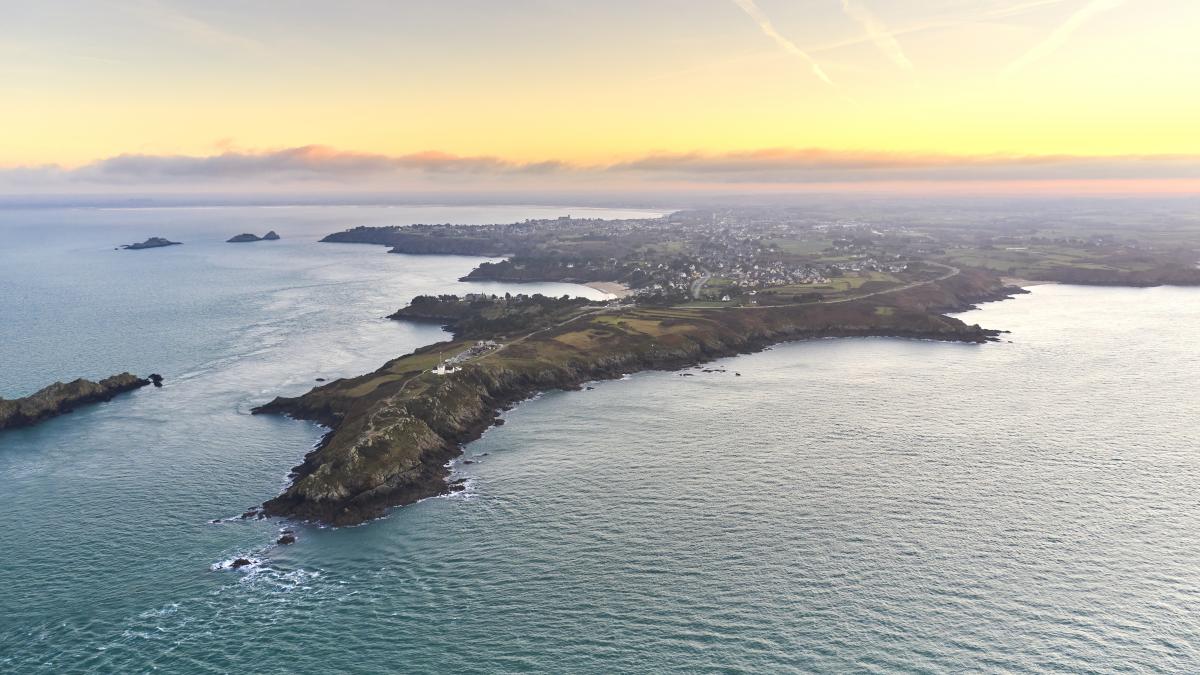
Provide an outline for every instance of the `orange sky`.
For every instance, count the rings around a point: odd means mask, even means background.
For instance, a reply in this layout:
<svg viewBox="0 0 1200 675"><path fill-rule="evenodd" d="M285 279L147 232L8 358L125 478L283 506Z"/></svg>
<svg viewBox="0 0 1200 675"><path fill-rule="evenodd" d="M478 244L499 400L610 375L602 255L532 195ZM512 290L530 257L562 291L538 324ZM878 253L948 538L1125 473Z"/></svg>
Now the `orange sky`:
<svg viewBox="0 0 1200 675"><path fill-rule="evenodd" d="M346 152L396 157L431 151L472 158L491 157L511 166L550 161L590 170L666 154L720 156L776 148L951 157L1102 156L1115 167L1125 156L1200 156L1200 39L1200 3L1180 0L617 0L607 2L454 0L432 7L382 1L221 3L151 0L117 3L48 1L0 8L0 166L32 185L29 168L48 165L66 176L117 155L208 157L225 153L252 156L315 145ZM1183 173L1142 175L1136 161L1111 179L1196 179L1195 162L1170 162ZM438 182L427 168L406 169L422 182ZM1078 176L1033 172L1029 179L1070 179ZM400 180L391 165L377 181Z"/></svg>

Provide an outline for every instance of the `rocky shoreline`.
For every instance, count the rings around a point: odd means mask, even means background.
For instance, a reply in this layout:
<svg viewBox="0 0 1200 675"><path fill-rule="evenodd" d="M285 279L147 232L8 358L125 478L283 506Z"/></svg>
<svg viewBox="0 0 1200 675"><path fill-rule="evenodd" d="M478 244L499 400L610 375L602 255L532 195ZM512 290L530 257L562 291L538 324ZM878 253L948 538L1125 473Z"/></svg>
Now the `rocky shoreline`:
<svg viewBox="0 0 1200 675"><path fill-rule="evenodd" d="M56 382L27 397L10 400L0 399L0 430L31 426L48 419L72 412L79 406L97 402L109 401L119 394L150 385L161 386L161 377L156 374L144 379L126 372L96 382L80 378L68 383Z"/></svg>
<svg viewBox="0 0 1200 675"><path fill-rule="evenodd" d="M644 370L674 370L729 356L754 352L781 342L830 337L892 337L978 344L998 340L998 333L934 312L960 310L979 302L1007 297L1021 290L1004 286L992 275L952 280L888 298L888 303L868 302L684 313L668 309L582 316L575 322L510 342L502 349L468 363L451 375L438 376L427 369L464 343L439 343L392 361L373 374L328 383L296 398L278 398L253 410L254 414L275 413L320 423L331 430L292 472L290 486L280 495L262 504L264 514L340 526L357 524L383 515L388 508L462 489L448 481L447 462L497 421L502 411L541 392L556 389L579 389L589 381L613 379Z"/></svg>

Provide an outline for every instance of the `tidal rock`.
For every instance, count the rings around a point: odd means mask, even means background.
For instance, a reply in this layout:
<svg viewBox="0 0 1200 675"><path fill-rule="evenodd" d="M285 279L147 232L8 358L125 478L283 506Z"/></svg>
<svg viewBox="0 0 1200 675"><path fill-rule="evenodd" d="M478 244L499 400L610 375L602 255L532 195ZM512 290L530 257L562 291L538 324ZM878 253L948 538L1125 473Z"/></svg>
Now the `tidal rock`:
<svg viewBox="0 0 1200 675"><path fill-rule="evenodd" d="M296 539L295 534L289 531L284 531L281 535L277 540L277 545L289 545L295 543Z"/></svg>
<svg viewBox="0 0 1200 675"><path fill-rule="evenodd" d="M253 564L253 561L245 558L237 558L231 563L230 568L233 569L239 569Z"/></svg>
<svg viewBox="0 0 1200 675"><path fill-rule="evenodd" d="M266 241L279 240L280 237L275 231L271 230L262 237L262 240Z"/></svg>
<svg viewBox="0 0 1200 675"><path fill-rule="evenodd" d="M155 388L162 388L163 377L158 374L152 374L148 376L148 378Z"/></svg>

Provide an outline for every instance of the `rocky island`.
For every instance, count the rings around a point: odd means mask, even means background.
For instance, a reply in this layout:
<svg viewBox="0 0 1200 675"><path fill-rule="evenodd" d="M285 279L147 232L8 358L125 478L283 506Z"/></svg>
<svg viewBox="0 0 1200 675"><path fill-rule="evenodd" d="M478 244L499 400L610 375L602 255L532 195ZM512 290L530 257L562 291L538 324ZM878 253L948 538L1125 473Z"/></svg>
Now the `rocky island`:
<svg viewBox="0 0 1200 675"><path fill-rule="evenodd" d="M0 430L29 426L54 417L72 412L81 405L112 400L116 395L152 384L160 387L161 377L156 374L144 379L126 372L96 382L80 378L68 383L56 382L27 397L12 400L0 399Z"/></svg>
<svg viewBox="0 0 1200 675"><path fill-rule="evenodd" d="M160 237L151 237L143 242L125 245L120 248L127 250L137 250L166 247L168 246L181 245L183 242L176 242Z"/></svg>
<svg viewBox="0 0 1200 675"><path fill-rule="evenodd" d="M244 243L262 241L270 241L279 240L280 236L273 230L260 237L251 233L245 233L234 236L227 240L227 243Z"/></svg>

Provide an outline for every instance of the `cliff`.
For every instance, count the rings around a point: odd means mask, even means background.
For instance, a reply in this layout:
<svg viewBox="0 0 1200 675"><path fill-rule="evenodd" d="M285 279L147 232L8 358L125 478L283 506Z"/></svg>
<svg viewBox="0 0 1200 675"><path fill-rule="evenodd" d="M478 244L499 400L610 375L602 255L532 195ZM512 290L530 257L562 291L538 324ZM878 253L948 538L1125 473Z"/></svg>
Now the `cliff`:
<svg viewBox="0 0 1200 675"><path fill-rule="evenodd" d="M84 379L77 379L68 383L56 382L27 397L13 400L0 399L0 430L29 426L53 417L68 413L85 404L110 400L118 394L136 389L151 384L151 379L141 379L127 372L95 382Z"/></svg>

